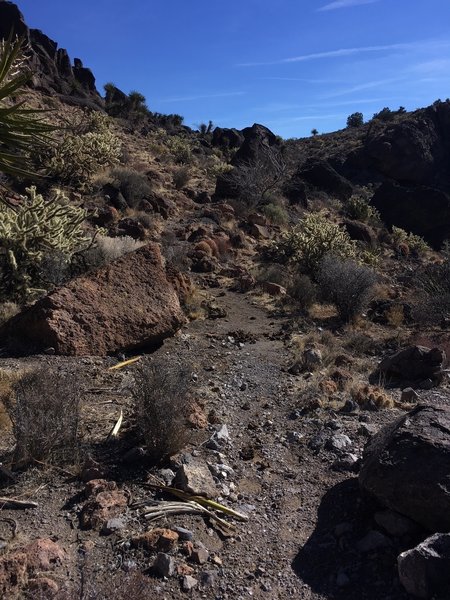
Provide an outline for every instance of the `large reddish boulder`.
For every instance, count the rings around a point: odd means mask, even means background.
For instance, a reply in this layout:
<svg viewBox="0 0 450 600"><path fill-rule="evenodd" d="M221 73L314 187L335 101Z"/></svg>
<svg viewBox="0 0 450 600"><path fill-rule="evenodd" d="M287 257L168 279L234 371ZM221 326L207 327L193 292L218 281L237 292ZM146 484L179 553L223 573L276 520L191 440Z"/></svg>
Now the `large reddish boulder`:
<svg viewBox="0 0 450 600"><path fill-rule="evenodd" d="M31 307L7 322L0 330L0 337L34 352L52 347L56 354L73 356L92 355L104 355L121 350L134 350L146 347L156 347L167 337L173 335L185 320L175 288L168 278L163 264L158 244L151 243L91 273L77 278L46 296Z"/></svg>

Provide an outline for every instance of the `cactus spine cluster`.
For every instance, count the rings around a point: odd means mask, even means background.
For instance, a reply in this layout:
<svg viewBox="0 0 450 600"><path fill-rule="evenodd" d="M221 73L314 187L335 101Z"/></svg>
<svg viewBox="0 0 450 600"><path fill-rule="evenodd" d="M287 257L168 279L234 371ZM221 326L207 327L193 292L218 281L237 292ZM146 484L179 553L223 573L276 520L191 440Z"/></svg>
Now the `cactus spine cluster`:
<svg viewBox="0 0 450 600"><path fill-rule="evenodd" d="M39 268L45 256L53 251L59 252L68 260L74 252L88 246L90 240L85 234L82 226L87 214L84 209L71 205L63 192L57 190L54 199L47 201L32 187L26 189L28 196L22 197L22 203L17 209L0 203L0 253L3 279L0 294L10 299L25 300L40 290L34 286L39 285Z"/></svg>

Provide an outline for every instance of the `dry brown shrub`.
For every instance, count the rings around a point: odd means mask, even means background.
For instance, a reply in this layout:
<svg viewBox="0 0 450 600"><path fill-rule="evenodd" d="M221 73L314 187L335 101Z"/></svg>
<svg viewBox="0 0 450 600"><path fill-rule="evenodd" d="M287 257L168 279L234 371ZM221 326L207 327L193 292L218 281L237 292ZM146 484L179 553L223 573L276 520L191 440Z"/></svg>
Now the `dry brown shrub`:
<svg viewBox="0 0 450 600"><path fill-rule="evenodd" d="M24 466L36 460L57 463L72 462L78 458L80 441L79 430L81 385L77 376L64 372L42 368L26 374L15 382L12 388L13 394L8 395L4 402L13 426L13 432L16 442L14 461L16 465Z"/></svg>
<svg viewBox="0 0 450 600"><path fill-rule="evenodd" d="M146 445L148 456L153 463L157 464L182 449L187 442L189 430L187 424L190 404L188 399L190 372L186 367L160 360L156 361L145 360L141 363L135 373L135 381L133 389L134 408L137 426Z"/></svg>

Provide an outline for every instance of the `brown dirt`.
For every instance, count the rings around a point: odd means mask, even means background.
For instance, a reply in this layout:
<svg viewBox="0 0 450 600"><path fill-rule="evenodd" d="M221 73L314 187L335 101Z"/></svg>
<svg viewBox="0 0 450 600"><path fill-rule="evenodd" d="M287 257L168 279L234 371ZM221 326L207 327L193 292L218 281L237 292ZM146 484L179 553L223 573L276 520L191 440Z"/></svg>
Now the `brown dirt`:
<svg viewBox="0 0 450 600"><path fill-rule="evenodd" d="M301 412L303 376L292 376L286 372L292 358L286 331L287 318L268 311L256 297L217 289L212 290L217 304L226 310L226 318L193 321L155 353L168 361L187 362L195 374L194 394L208 415L210 423L227 424L231 441L218 453L201 445L211 436L214 426L192 432L191 445L185 450L213 464L226 463L235 473L217 485L224 503L249 514L249 523L237 523L234 535L226 537L200 516L178 516L158 521L156 527L182 526L194 531L194 541L201 541L210 552L210 561L203 566L190 563L198 580L203 572L214 573L212 586L200 585L189 594L199 598L276 598L370 600L407 598L396 578L396 556L405 547L396 539L386 548L362 555L355 545L374 525L372 507L360 499L356 473L335 471L336 453L310 444L322 432L347 434L352 441L351 451L359 457L367 438L366 425L376 429L401 412L395 409L372 412L361 411L352 417L336 413L332 404ZM38 466L18 475L18 481L2 490L2 496L29 497L39 503L38 508L19 511L3 510L1 516L16 519L17 535L9 542L8 527L0 521L2 539L6 540L6 550L17 548L26 541L49 536L67 551L70 559L52 575L62 588L79 589L83 580L85 590L94 589L97 598L107 598L109 581L117 575L124 586L125 571L134 565L142 571L152 564L154 554L133 547L129 540L151 528L136 509L128 507L124 515L126 528L109 536L79 528L79 515L85 502L83 482L57 469ZM134 504L154 495L145 485L149 470L143 463L125 464L120 460L131 444L132 418L129 384L133 367L113 372L106 370L116 359L86 358L36 357L28 359L1 359L0 367L17 369L43 363L81 372L88 387L83 399L83 426L86 446L107 479L116 481ZM149 575L145 578L153 592L163 598L183 598L178 576L163 580ZM125 411L121 440L111 444L104 441L121 408ZM12 444L11 435L2 436L4 452ZM70 598L92 597L71 590ZM174 552L178 563L185 561L181 553ZM234 483L235 491L222 488ZM445 390L440 390L441 400L447 397ZM347 576L350 584L339 586Z"/></svg>

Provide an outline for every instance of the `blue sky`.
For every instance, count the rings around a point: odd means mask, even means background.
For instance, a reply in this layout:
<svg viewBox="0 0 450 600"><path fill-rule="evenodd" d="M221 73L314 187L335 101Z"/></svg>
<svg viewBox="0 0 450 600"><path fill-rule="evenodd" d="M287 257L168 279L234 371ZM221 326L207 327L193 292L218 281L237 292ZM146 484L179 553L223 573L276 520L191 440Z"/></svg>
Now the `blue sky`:
<svg viewBox="0 0 450 600"><path fill-rule="evenodd" d="M394 109L402 105L411 110L450 96L450 0L127 0L79 0L72 2L57 0L16 0L28 24L42 30L93 70L99 89L109 80L125 91L138 90L146 96L149 108L154 111L183 114L186 124L193 126L210 119L218 126L242 128L258 121L284 137L308 136L312 128L325 132L343 128L349 114L359 110L367 119L386 105Z"/></svg>

